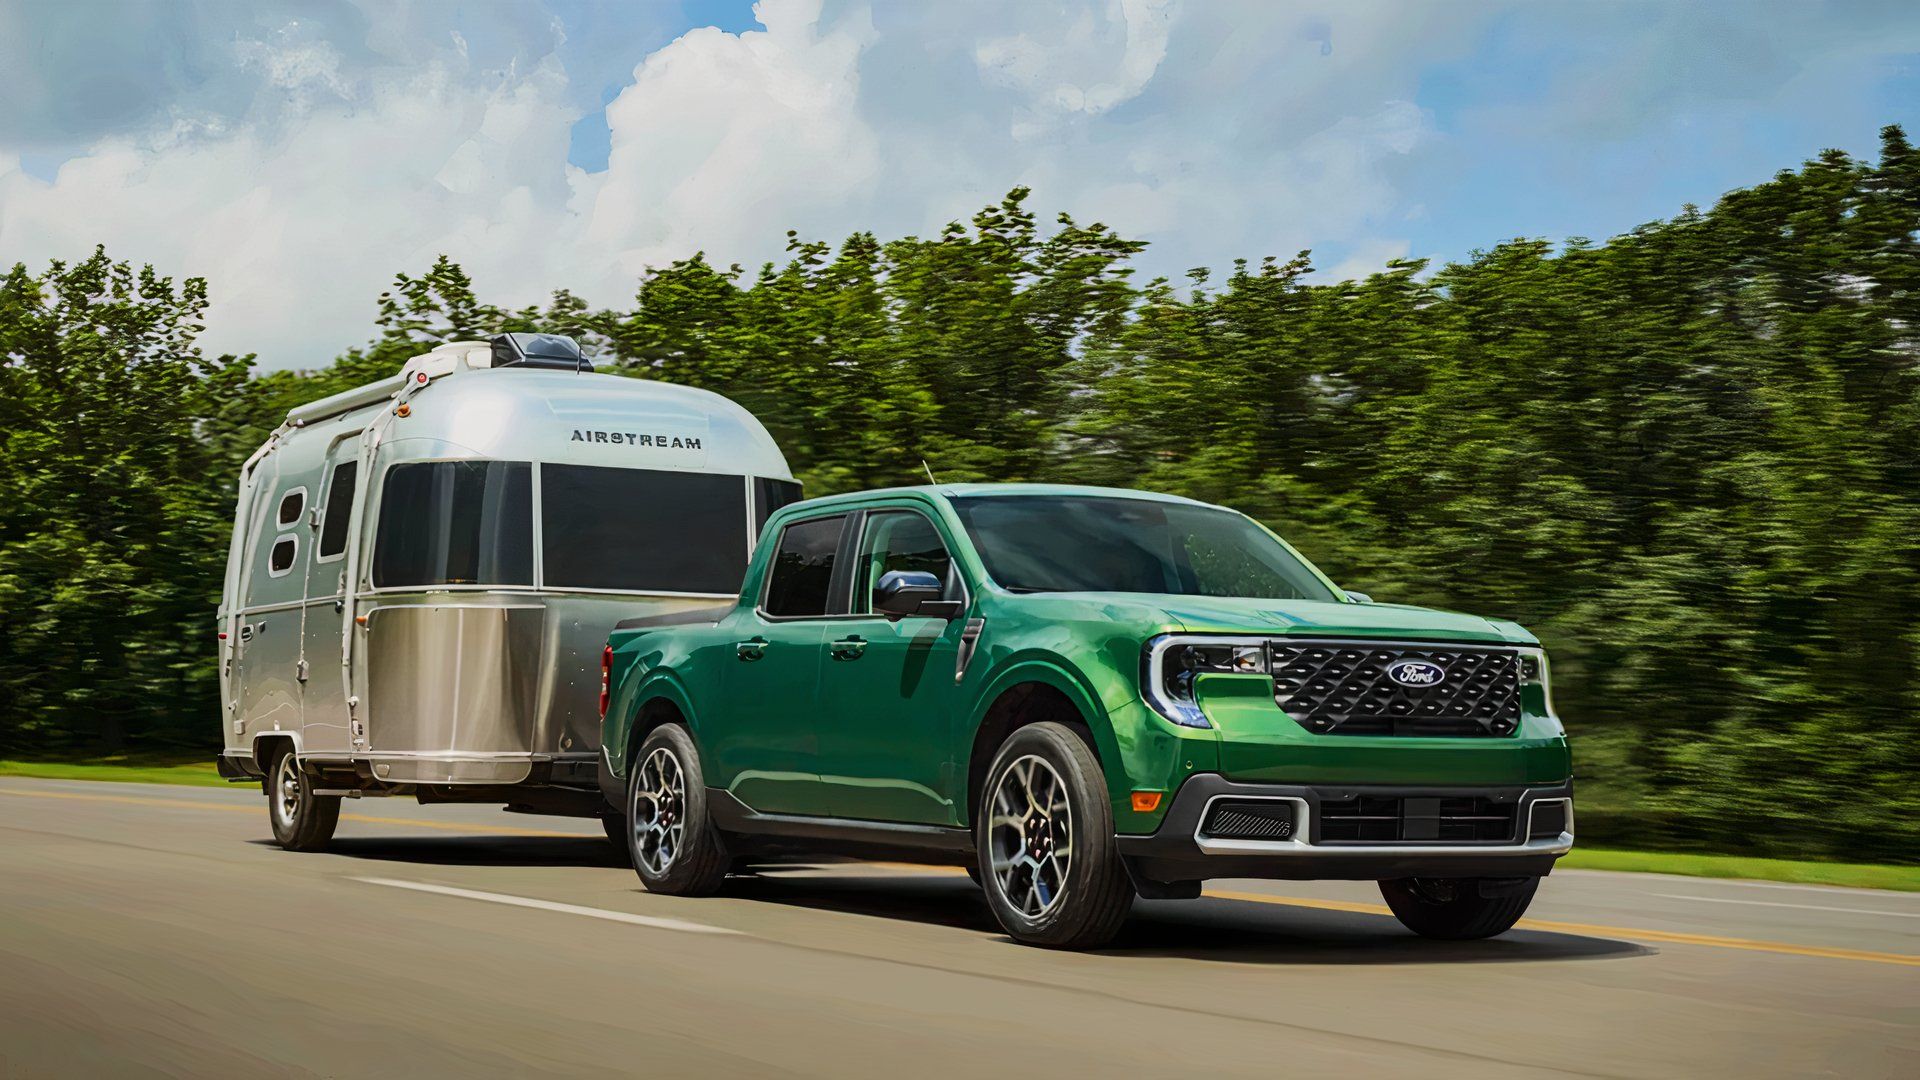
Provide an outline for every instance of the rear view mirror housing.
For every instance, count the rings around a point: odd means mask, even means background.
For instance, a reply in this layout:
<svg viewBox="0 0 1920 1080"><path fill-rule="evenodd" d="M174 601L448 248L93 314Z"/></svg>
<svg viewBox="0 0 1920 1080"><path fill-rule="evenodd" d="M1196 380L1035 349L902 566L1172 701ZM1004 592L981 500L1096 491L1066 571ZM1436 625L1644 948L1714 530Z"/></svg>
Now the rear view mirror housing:
<svg viewBox="0 0 1920 1080"><path fill-rule="evenodd" d="M962 603L942 599L943 587L938 577L926 571L889 571L881 577L873 588L872 609L893 621L912 616L951 619L961 614Z"/></svg>

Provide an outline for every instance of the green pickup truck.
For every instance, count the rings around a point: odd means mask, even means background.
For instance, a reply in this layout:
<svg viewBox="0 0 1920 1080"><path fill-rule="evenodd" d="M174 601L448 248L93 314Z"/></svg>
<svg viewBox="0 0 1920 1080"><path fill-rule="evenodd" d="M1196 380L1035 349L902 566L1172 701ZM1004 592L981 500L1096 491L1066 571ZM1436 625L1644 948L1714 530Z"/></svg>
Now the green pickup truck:
<svg viewBox="0 0 1920 1080"><path fill-rule="evenodd" d="M935 485L828 497L787 505L767 521L737 601L619 623L604 653L602 790L625 819L609 819L648 890L681 895L712 894L736 866L791 854L861 854L968 866L1005 931L1022 942L1063 947L1098 946L1119 931L1134 898L1192 898L1205 878L1374 879L1403 925L1428 938L1480 938L1509 930L1574 837L1569 747L1549 697L1547 661L1536 639L1513 622L1373 601L1341 590L1280 538L1238 512L1190 500L1129 490L1033 485Z"/></svg>

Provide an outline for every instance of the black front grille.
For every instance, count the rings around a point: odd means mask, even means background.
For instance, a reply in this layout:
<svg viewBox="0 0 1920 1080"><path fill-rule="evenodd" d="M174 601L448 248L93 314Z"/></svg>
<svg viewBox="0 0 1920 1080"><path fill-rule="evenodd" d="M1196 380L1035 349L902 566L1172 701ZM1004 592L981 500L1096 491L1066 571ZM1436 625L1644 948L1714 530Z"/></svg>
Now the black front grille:
<svg viewBox="0 0 1920 1080"><path fill-rule="evenodd" d="M1217 804L1209 814L1202 828L1203 834L1211 838L1245 840L1290 840L1296 837L1298 803L1286 800L1262 800L1243 802L1225 802Z"/></svg>
<svg viewBox="0 0 1920 1080"><path fill-rule="evenodd" d="M1270 660L1277 704L1304 728L1320 734L1439 736L1468 737L1510 735L1520 723L1520 660L1512 649L1440 645L1382 645L1349 641L1273 642ZM1435 666L1445 675L1431 686L1406 686L1391 678L1388 669L1405 660Z"/></svg>
<svg viewBox="0 0 1920 1080"><path fill-rule="evenodd" d="M1514 838L1517 801L1477 796L1411 796L1359 795L1345 799L1320 801L1318 843L1438 843L1509 842Z"/></svg>

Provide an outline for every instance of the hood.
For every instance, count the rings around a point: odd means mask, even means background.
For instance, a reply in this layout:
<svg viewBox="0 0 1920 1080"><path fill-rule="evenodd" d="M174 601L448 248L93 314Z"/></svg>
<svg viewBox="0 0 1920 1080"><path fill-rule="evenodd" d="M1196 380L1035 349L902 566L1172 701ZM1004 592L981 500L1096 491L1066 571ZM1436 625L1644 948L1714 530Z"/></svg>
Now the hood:
<svg viewBox="0 0 1920 1080"><path fill-rule="evenodd" d="M1281 634L1302 636L1356 637L1492 642L1533 645L1537 641L1518 625L1460 613L1404 605L1192 596L1159 597L1164 612L1190 632Z"/></svg>

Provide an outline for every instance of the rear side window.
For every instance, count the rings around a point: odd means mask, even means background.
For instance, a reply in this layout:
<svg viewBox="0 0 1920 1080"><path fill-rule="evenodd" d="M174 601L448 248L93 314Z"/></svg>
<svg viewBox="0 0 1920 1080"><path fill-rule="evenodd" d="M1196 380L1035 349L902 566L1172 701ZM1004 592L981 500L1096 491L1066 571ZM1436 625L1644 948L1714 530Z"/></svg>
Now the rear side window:
<svg viewBox="0 0 1920 1080"><path fill-rule="evenodd" d="M280 502L277 513L277 525L282 528L297 524L304 509L306 492L306 488L295 488L285 493Z"/></svg>
<svg viewBox="0 0 1920 1080"><path fill-rule="evenodd" d="M845 519L842 515L794 523L784 528L771 564L764 607L768 614L776 616L818 616L827 614L835 561Z"/></svg>
<svg viewBox="0 0 1920 1080"><path fill-rule="evenodd" d="M278 577L283 576L291 570L297 554L297 539L292 536L283 536L276 541L270 550L269 563L269 576Z"/></svg>
<svg viewBox="0 0 1920 1080"><path fill-rule="evenodd" d="M737 596L747 561L746 491L744 477L607 467L543 464L541 470L544 586L549 588L720 593Z"/></svg>
<svg viewBox="0 0 1920 1080"><path fill-rule="evenodd" d="M758 536L773 513L787 505L799 501L802 496L802 487L797 482L756 477L753 481L755 514L753 534Z"/></svg>
<svg viewBox="0 0 1920 1080"><path fill-rule="evenodd" d="M866 519L855 575L854 609L856 613L870 613L872 591L884 574L893 571L921 571L934 574L945 586L944 599L958 599L959 594L951 559L935 526L928 518L915 511L873 512Z"/></svg>
<svg viewBox="0 0 1920 1080"><path fill-rule="evenodd" d="M357 479L357 462L349 461L335 467L326 495L326 503L323 513L323 524L317 554L320 559L326 559L340 554L345 548Z"/></svg>
<svg viewBox="0 0 1920 1080"><path fill-rule="evenodd" d="M454 461L399 464L387 472L381 497L373 563L373 580L376 587L444 585L532 585L531 466L525 462Z"/></svg>

